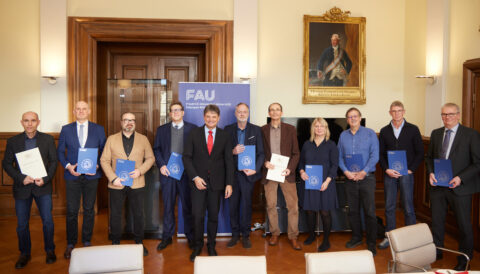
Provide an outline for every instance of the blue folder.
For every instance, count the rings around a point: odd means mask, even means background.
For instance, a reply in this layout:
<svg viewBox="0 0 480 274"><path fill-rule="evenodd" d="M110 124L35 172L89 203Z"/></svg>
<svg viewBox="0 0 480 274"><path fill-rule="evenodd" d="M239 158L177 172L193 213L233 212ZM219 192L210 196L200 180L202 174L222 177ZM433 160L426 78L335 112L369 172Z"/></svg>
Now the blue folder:
<svg viewBox="0 0 480 274"><path fill-rule="evenodd" d="M238 170L250 169L255 170L256 168L255 145L248 145L244 146L245 150L242 153L238 154Z"/></svg>
<svg viewBox="0 0 480 274"><path fill-rule="evenodd" d="M353 172L358 172L362 170L363 170L364 166L363 159L361 154L346 154L345 157L345 163L348 170L348 171Z"/></svg>
<svg viewBox="0 0 480 274"><path fill-rule="evenodd" d="M116 163L116 167L115 174L121 179L126 180L122 182L122 185L127 186L132 186L134 180L130 177L129 173L135 170L135 161L125 160L121 159L117 159Z"/></svg>
<svg viewBox="0 0 480 274"><path fill-rule="evenodd" d="M98 155L98 148L79 148L78 153L78 159L77 172L83 174L95 174L96 172L97 161Z"/></svg>
<svg viewBox="0 0 480 274"><path fill-rule="evenodd" d="M387 151L387 155L389 168L390 169L396 170L398 172L402 175L408 175L408 168L406 155L406 151L404 150L397 150L395 151Z"/></svg>
<svg viewBox="0 0 480 274"><path fill-rule="evenodd" d="M321 165L306 165L305 167L305 171L307 174L309 178L305 183L305 189L318 190L320 190L321 186L323 183L323 166Z"/></svg>
<svg viewBox="0 0 480 274"><path fill-rule="evenodd" d="M434 184L437 186L450 187L449 183L453 177L453 175L451 161L447 159L434 159L434 172L437 183Z"/></svg>
<svg viewBox="0 0 480 274"><path fill-rule="evenodd" d="M169 160L167 164L167 168L170 173L169 177L171 177L177 180L180 180L184 171L184 167L181 154L174 152L172 152L170 156Z"/></svg>

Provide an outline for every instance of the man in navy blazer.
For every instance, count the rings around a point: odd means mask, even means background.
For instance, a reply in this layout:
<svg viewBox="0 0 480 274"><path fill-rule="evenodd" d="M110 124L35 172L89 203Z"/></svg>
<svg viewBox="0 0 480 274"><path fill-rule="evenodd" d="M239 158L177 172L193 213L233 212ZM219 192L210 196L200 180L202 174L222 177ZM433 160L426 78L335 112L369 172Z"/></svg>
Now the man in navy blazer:
<svg viewBox="0 0 480 274"><path fill-rule="evenodd" d="M66 217L67 247L64 253L66 259L70 258L72 250L77 242L78 234L78 213L80 205L80 199L83 198L83 212L82 241L84 246L90 246L94 223L94 208L96 197L98 183L98 179L102 176L101 170L98 169L99 157L103 150L106 140L104 127L89 121L88 118L91 112L88 104L83 101L77 102L73 111L76 121L63 126L60 133L57 151L59 162L65 168L64 175L66 183L67 218ZM81 174L76 171L77 165L79 148L97 148L98 152L96 173L88 174Z"/></svg>
<svg viewBox="0 0 480 274"><path fill-rule="evenodd" d="M430 186L430 201L432 213L432 228L433 240L436 246L440 247L444 247L444 239L446 215L448 206L453 210L459 230L458 240L459 246L459 251L467 254L471 260L473 256L474 240L471 219L472 198L473 194L480 192L480 180L479 176L480 168L480 136L478 132L473 129L463 126L459 122L461 116L459 106L453 103L447 103L442 107L441 115L444 127L439 128L432 131L427 155L425 160ZM453 177L449 183L449 187L436 186L437 181L433 163L434 159L449 159L451 162ZM467 260L462 256L457 257L458 263L453 269L459 271L465 271L467 267ZM437 251L437 259L441 259L443 255Z"/></svg>
<svg viewBox="0 0 480 274"><path fill-rule="evenodd" d="M184 225L184 232L187 238L190 248L193 244L192 225L192 207L188 182L189 180L185 171L179 181L169 176L171 172L166 168L172 152L182 155L184 142L187 138L191 130L197 126L183 120L184 114L184 108L181 102L172 102L170 106L170 114L171 122L165 124L157 128L153 150L155 157L157 166L160 170L160 181L164 208L162 241L157 245L157 250L162 250L172 243L172 237L175 232L175 213L174 215L176 197L178 193L182 205L182 209Z"/></svg>
<svg viewBox="0 0 480 274"><path fill-rule="evenodd" d="M256 181L260 180L262 175L261 170L265 158L264 154L261 128L248 122L249 114L249 106L244 103L240 103L236 106L235 115L238 121L224 128L232 136L232 151L234 159L235 169L235 176L232 195L229 201L230 215L230 222L232 230L232 237L227 246L232 247L238 242L240 234L242 234L242 244L244 248L251 248L251 244L249 237L251 229L252 207L252 200L253 188ZM244 151L246 145L255 145L255 169L251 169L237 170L238 166L238 155Z"/></svg>

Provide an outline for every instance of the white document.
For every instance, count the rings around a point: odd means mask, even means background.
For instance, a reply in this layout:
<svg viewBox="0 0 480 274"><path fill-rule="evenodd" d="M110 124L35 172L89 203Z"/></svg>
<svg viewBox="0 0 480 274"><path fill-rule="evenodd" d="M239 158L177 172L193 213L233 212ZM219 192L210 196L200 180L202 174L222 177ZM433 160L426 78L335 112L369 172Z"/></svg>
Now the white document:
<svg viewBox="0 0 480 274"><path fill-rule="evenodd" d="M281 173L288 167L289 157L283 156L278 154L272 153L271 159L270 162L273 166L274 164L274 169L268 169L267 175L266 179L269 180L284 183L285 179L285 176Z"/></svg>
<svg viewBox="0 0 480 274"><path fill-rule="evenodd" d="M38 147L32 149L21 152L15 154L22 174L29 176L35 179L46 177L47 173L40 153Z"/></svg>

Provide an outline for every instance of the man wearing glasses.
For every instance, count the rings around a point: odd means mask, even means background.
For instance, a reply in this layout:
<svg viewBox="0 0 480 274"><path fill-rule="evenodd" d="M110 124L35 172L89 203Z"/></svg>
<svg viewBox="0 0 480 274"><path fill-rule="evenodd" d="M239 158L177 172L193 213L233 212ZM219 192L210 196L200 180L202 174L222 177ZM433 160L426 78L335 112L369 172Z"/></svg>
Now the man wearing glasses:
<svg viewBox="0 0 480 274"><path fill-rule="evenodd" d="M172 102L170 106L170 114L171 122L158 127L155 138L154 148L154 152L157 165L160 171L160 179L164 212L163 217L163 226L162 241L157 245L157 250L162 250L172 243L172 237L175 232L175 204L177 193L182 204L182 209L184 224L184 232L188 241L189 247L193 247L192 220L192 208L190 194L189 181L186 172L182 175L180 181L170 176L170 172L166 167L173 152L183 155L183 147L190 131L197 126L183 120L184 114L184 109L181 102Z"/></svg>
<svg viewBox="0 0 480 274"><path fill-rule="evenodd" d="M416 223L416 218L413 199L414 189L414 173L423 160L424 154L423 144L420 132L417 126L407 122L404 118L405 110L402 102L395 101L391 104L389 113L392 118L391 122L380 130L379 138L380 150L380 165L385 172L384 177L385 210L386 224L386 232L393 230L396 226L396 216L397 192L399 190L405 218L405 225L411 225ZM402 175L396 170L389 168L388 157L387 155L388 151L404 150L406 154L408 175ZM389 240L385 238L378 246L381 250L389 247Z"/></svg>
<svg viewBox="0 0 480 274"><path fill-rule="evenodd" d="M346 243L346 248L354 248L362 243L362 230L360 214L361 204L365 213L365 217L367 240L367 247L375 257L376 253L376 238L377 224L375 212L375 194L376 180L374 174L379 157L379 142L375 132L371 129L361 126L361 113L357 108L353 107L346 111L347 124L351 127L341 133L338 144L339 156L339 166L346 176L345 189L348 208L348 217L352 232L352 237L350 241ZM356 157L361 158L360 163L350 165L346 159ZM354 168L356 164L358 168Z"/></svg>
<svg viewBox="0 0 480 274"><path fill-rule="evenodd" d="M460 116L460 111L458 105L451 103L447 103L442 107L441 115L444 127L439 128L432 131L426 161L427 173L429 174L430 190L430 196L432 215L432 229L435 246L444 247L445 219L448 206L453 209L459 229L459 251L467 254L472 260L473 252L473 236L471 220L471 211L472 195L480 191L480 181L479 177L480 167L480 137L478 132L472 129L459 124ZM453 176L449 183L449 187L436 186L437 180L434 173L433 159L450 159ZM458 262L454 269L464 271L468 261L462 256L457 257ZM437 251L437 259L441 259L443 255Z"/></svg>
<svg viewBox="0 0 480 274"><path fill-rule="evenodd" d="M121 123L122 131L108 137L100 160L102 168L108 180L108 184L110 199L110 231L113 245L120 244L122 229L121 222L123 205L126 197L128 198L130 209L133 214L133 229L134 239L136 244L142 244L144 236L144 222L143 195L145 184L144 174L150 169L154 162L154 155L150 144L147 137L135 131L135 115L132 113L123 113ZM122 184L125 180L118 177L115 173L117 159L129 160L135 162L135 169L128 174L133 180L132 186L125 186ZM148 255L148 252L144 245L144 256Z"/></svg>

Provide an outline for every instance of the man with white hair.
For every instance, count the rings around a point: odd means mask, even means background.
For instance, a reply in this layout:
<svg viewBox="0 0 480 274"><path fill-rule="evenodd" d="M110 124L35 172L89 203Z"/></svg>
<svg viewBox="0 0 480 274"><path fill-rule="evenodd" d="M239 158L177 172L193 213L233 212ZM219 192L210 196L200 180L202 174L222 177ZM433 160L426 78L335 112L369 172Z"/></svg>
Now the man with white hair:
<svg viewBox="0 0 480 274"><path fill-rule="evenodd" d="M320 79L324 86L345 86L348 80L348 75L352 67L352 63L347 53L344 49L340 47L340 36L337 34L333 34L331 37L331 46L324 50L321 55L319 62L317 64L317 77Z"/></svg>

